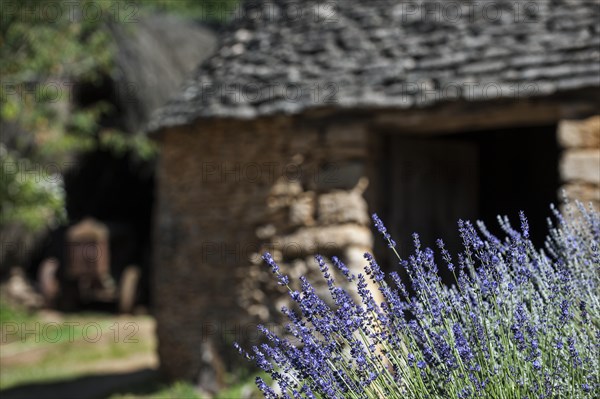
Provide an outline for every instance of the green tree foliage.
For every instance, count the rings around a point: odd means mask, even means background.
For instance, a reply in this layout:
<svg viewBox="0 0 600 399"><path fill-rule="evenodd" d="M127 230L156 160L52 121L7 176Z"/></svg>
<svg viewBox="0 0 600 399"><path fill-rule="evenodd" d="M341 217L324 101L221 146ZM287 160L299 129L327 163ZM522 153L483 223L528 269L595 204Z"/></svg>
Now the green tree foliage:
<svg viewBox="0 0 600 399"><path fill-rule="evenodd" d="M3 132L1 155L0 193L2 200L0 219L2 226L15 223L23 225L32 232L64 219L64 198L61 174L70 154L91 149L95 146L96 121L107 108L107 104L94 104L89 107L74 107L71 99L74 83L96 82L103 75L111 72L113 47L109 36L101 27L104 20L101 16L93 17L81 14L86 6L90 13L94 6L102 14L110 3L82 0L76 8L64 2L31 0L10 1L2 2L2 18L0 32L0 67L2 83L0 87L0 114ZM9 130L17 131L10 135Z"/></svg>
<svg viewBox="0 0 600 399"><path fill-rule="evenodd" d="M144 8L158 10L163 10L171 12L175 12L188 17L198 19L216 22L224 22L236 15L235 12L240 0L138 0L135 2Z"/></svg>
<svg viewBox="0 0 600 399"><path fill-rule="evenodd" d="M116 46L105 24L134 22L146 13L159 10L178 13L191 18L221 20L227 19L227 10L233 10L238 0L203 1L191 0L67 0L3 0L0 27L0 121L3 132L0 142L1 169L0 182L0 229L7 224L19 223L33 232L64 219L64 197L61 177L75 154L105 146L119 154L131 150L144 159L152 158L156 150L150 141L140 132L124 132L103 128L98 121L116 110L109 103L98 101L84 105L73 102L73 90L76 85L99 85L102 79L114 72L114 57Z"/></svg>

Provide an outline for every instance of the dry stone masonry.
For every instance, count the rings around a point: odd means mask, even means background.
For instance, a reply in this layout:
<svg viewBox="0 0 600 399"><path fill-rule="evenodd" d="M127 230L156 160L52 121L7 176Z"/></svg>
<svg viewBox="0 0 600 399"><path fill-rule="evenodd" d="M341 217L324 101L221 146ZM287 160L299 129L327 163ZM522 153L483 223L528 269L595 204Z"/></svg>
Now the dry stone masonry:
<svg viewBox="0 0 600 399"><path fill-rule="evenodd" d="M493 2L501 11L496 17L484 17L489 2L465 2L464 17L451 22L439 15L423 14L424 6L445 4L437 0L417 1L417 13L405 8L409 3L396 0L264 0L246 2L224 33L218 51L195 71L179 93L156 115L149 128L162 147L157 173L158 185L154 233L154 300L161 366L168 377L195 380L206 389L215 390L229 361L233 341L255 340L256 321L270 321L285 302L285 288L276 285L259 256L268 249L291 278L319 273L312 257L317 251L328 257L338 255L355 271L364 265L363 252L372 250L374 240L369 223L369 210L381 209L381 197L389 193L382 182L384 136L399 135L422 138L489 130L559 125L558 138L563 151L560 166L553 160L551 175L559 171L567 197L600 203L599 116L593 117L600 97L599 4L596 0L543 0L526 2L534 7L523 13L522 1L502 0Z"/></svg>
<svg viewBox="0 0 600 399"><path fill-rule="evenodd" d="M560 170L563 185L561 189L569 199L578 199L585 202L592 202L596 208L600 210L600 115L582 120L564 120L559 124L558 133L559 142L563 149Z"/></svg>
<svg viewBox="0 0 600 399"><path fill-rule="evenodd" d="M274 283L269 271L260 258L262 252L268 249L291 277L316 276L319 272L313 257L317 252L329 257L337 255L346 261L354 272L363 267L362 254L373 249L367 205L363 195L368 183L364 173L366 131L355 126L345 132L325 126L308 127L296 124L294 118L259 118L251 122L234 121L214 121L170 131L162 137L163 150L158 168L160 182L156 226L156 266L155 271L156 317L163 322L158 323L159 349L163 367L169 375L194 379L204 370L216 370L213 360L203 361L200 345L210 352L226 353L233 339L244 340L249 323L274 321L284 300L278 300L285 291Z"/></svg>

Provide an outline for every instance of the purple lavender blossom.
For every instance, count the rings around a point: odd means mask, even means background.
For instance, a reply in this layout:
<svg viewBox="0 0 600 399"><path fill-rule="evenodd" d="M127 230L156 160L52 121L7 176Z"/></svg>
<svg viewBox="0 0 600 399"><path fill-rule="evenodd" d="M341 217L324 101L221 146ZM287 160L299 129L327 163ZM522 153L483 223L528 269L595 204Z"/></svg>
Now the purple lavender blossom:
<svg viewBox="0 0 600 399"><path fill-rule="evenodd" d="M288 286L293 308L283 308L282 312L289 320L286 329L289 337L279 336L259 325L266 342L253 347L249 353L234 345L241 355L253 361L277 383L280 393L259 377L255 382L266 398L460 398L483 397L556 398L600 398L600 312L598 299L600 262L600 216L590 208L578 207L579 218L572 213L567 219L554 209L556 224L552 225L544 250L536 249L529 239L530 227L524 214L520 212L520 232L512 227L507 218L498 218L506 237L492 236L482 223L478 223L480 234L469 221L459 221L459 232L464 242L464 252L450 255L441 239L436 242L442 259L456 278L454 286L446 286L441 281L434 251L423 247L416 233L413 237L415 252L397 261L406 276L392 270L389 279L371 254L365 254L365 274L353 275L337 256L331 259L336 268L330 270L324 257L315 258L334 302L321 299L307 278L301 276L299 286L284 276L270 254L263 256L280 284ZM396 245L377 215L373 215L373 224L392 248ZM338 273L344 276L340 284L335 280Z"/></svg>
<svg viewBox="0 0 600 399"><path fill-rule="evenodd" d="M381 220L375 212L372 216L373 221L375 226L380 233L381 233L388 243L389 247L392 248L396 247L396 242L392 239L390 234L388 233L386 228Z"/></svg>

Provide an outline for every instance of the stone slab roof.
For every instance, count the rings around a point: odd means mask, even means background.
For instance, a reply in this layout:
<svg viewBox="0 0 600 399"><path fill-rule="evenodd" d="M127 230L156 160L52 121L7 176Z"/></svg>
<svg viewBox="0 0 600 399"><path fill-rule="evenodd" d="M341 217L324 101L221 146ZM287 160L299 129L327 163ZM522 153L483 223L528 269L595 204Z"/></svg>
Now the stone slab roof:
<svg viewBox="0 0 600 399"><path fill-rule="evenodd" d="M482 101L500 98L543 96L562 91L600 86L600 0L460 0L456 1L436 0L249 0L233 13L232 20L223 35L220 50L198 68L176 97L157 113L149 127L150 131L172 126L190 123L199 118L250 118L281 113L292 114L319 107L336 107L342 109L389 107L410 108L427 106L446 100Z"/></svg>

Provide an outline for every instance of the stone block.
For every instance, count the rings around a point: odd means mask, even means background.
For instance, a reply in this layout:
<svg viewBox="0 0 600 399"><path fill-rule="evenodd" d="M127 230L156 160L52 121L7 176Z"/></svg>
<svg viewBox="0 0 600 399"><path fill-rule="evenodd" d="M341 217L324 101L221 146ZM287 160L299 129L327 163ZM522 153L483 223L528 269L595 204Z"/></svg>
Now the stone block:
<svg viewBox="0 0 600 399"><path fill-rule="evenodd" d="M358 183L360 178L365 175L364 163L359 161L349 161L347 162L333 162L326 165L320 169L316 177L315 176L316 189L321 190L330 190L334 189L349 190L355 187Z"/></svg>
<svg viewBox="0 0 600 399"><path fill-rule="evenodd" d="M299 181L282 176L283 177L278 178L276 182L273 185L270 192L271 195L276 196L293 197L299 195L302 191L302 186Z"/></svg>
<svg viewBox="0 0 600 399"><path fill-rule="evenodd" d="M318 222L325 225L332 224L355 223L368 226L369 220L367 203L359 191L337 191L318 196Z"/></svg>
<svg viewBox="0 0 600 399"><path fill-rule="evenodd" d="M600 202L600 186L592 184L583 184L573 183L571 184L567 184L561 187L561 191L560 196L564 192L565 196L569 199L574 200L576 199L585 203L590 201L595 202Z"/></svg>
<svg viewBox="0 0 600 399"><path fill-rule="evenodd" d="M582 121L570 120L565 120L561 121L558 127L558 139L562 147L567 148L600 148L600 116L595 116Z"/></svg>
<svg viewBox="0 0 600 399"><path fill-rule="evenodd" d="M566 182L576 181L596 184L600 184L600 149L591 149L589 150L574 150L566 151L560 163L560 171L562 180Z"/></svg>
<svg viewBox="0 0 600 399"><path fill-rule="evenodd" d="M366 248L371 248L373 239L372 234L369 228L352 224L339 225L301 228L292 234L275 238L272 244L274 248L280 250L285 257L300 258L298 257L314 255L316 253L322 253L323 255L340 253L345 248L352 246Z"/></svg>
<svg viewBox="0 0 600 399"><path fill-rule="evenodd" d="M289 221L292 226L298 226L302 225L309 226L314 224L315 204L315 195L313 191L303 193L299 196L290 204L289 211Z"/></svg>
<svg viewBox="0 0 600 399"><path fill-rule="evenodd" d="M256 237L262 240L264 240L268 239L272 237L276 234L276 227L272 224L267 224L265 225L259 226L255 231Z"/></svg>

